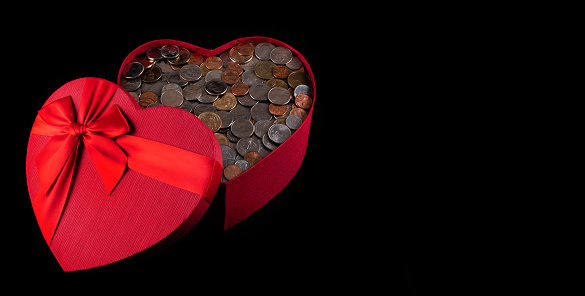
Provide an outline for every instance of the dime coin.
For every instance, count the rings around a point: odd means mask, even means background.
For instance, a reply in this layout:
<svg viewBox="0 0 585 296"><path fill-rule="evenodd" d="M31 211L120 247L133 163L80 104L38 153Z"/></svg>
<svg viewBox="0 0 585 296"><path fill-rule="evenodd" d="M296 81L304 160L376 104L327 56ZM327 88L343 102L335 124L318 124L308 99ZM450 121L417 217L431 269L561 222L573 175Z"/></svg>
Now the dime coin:
<svg viewBox="0 0 585 296"><path fill-rule="evenodd" d="M309 76L303 72L297 71L295 71L290 74L288 78L288 83L290 87L295 88L299 85L303 84L308 85L312 84L311 83Z"/></svg>
<svg viewBox="0 0 585 296"><path fill-rule="evenodd" d="M162 71L160 67L159 67L155 65L150 68L144 71L142 75L141 76L142 81L148 83L152 83L157 81L161 79L162 75Z"/></svg>
<svg viewBox="0 0 585 296"><path fill-rule="evenodd" d="M274 142L278 144L282 144L291 134L290 130L286 125L278 123L279 124L273 124L269 129L267 133L270 139Z"/></svg>
<svg viewBox="0 0 585 296"><path fill-rule="evenodd" d="M168 59L168 62L172 65L181 65L186 64L189 60L191 56L191 55L188 49L182 48L179 49L179 54L176 58Z"/></svg>
<svg viewBox="0 0 585 296"><path fill-rule="evenodd" d="M303 121L299 116L295 115L289 115L286 119L286 124L291 130L295 130L299 128Z"/></svg>
<svg viewBox="0 0 585 296"><path fill-rule="evenodd" d="M122 69L122 76L128 79L131 79L139 77L143 72L144 71L144 67L141 63L137 62L132 62L128 64Z"/></svg>
<svg viewBox="0 0 585 296"><path fill-rule="evenodd" d="M192 101L197 100L201 97L202 93L202 89L198 86L194 85L187 85L183 90L183 95L186 100L188 100Z"/></svg>
<svg viewBox="0 0 585 296"><path fill-rule="evenodd" d="M312 103L312 98L305 94L300 94L296 96L295 101L295 105L299 107L304 109L308 109L311 107Z"/></svg>
<svg viewBox="0 0 585 296"><path fill-rule="evenodd" d="M234 136L241 138L250 137L254 131L254 126L250 120L243 118L234 121L231 126L231 130Z"/></svg>
<svg viewBox="0 0 585 296"><path fill-rule="evenodd" d="M276 47L271 51L270 56L271 61L277 64L283 65L292 60L292 53L288 48L284 47Z"/></svg>
<svg viewBox="0 0 585 296"><path fill-rule="evenodd" d="M236 82L236 83L232 85L231 91L234 95L239 96L244 96L248 93L249 89L248 85L242 82Z"/></svg>
<svg viewBox="0 0 585 296"><path fill-rule="evenodd" d="M285 66L280 65L273 67L273 73L274 77L281 79L286 79L290 73L291 72L290 69Z"/></svg>
<svg viewBox="0 0 585 296"><path fill-rule="evenodd" d="M260 60L270 60L270 55L271 51L275 48L275 45L265 42L261 42L263 43L260 43L255 47L254 52L255 56Z"/></svg>
<svg viewBox="0 0 585 296"><path fill-rule="evenodd" d="M251 165L247 160L243 159L239 159L235 161L235 165L239 166L242 170L243 171L244 171L251 167Z"/></svg>
<svg viewBox="0 0 585 296"><path fill-rule="evenodd" d="M161 54L164 58L171 59L178 57L180 52L179 47L175 45L166 45L162 47L161 48Z"/></svg>
<svg viewBox="0 0 585 296"><path fill-rule="evenodd" d="M197 65L193 64L189 64L184 66L183 66L179 72L180 76L183 80L189 81L191 82L199 80L202 76L202 72L201 68Z"/></svg>
<svg viewBox="0 0 585 296"><path fill-rule="evenodd" d="M231 180L237 176L242 173L242 168L235 164L231 164L225 167L223 172L225 177L227 180Z"/></svg>
<svg viewBox="0 0 585 296"><path fill-rule="evenodd" d="M178 107L182 104L183 100L183 96L180 91L174 90L171 90L164 92L161 97L161 103L166 106L177 107Z"/></svg>
<svg viewBox="0 0 585 296"><path fill-rule="evenodd" d="M205 87L206 92L212 95L220 95L226 92L227 90L227 85L224 81L220 80L211 80L213 81L206 82Z"/></svg>
<svg viewBox="0 0 585 296"><path fill-rule="evenodd" d="M249 92L250 92L250 95L254 100L259 101L263 101L268 100L268 93L271 89L269 85L263 84L253 84L255 85L251 85Z"/></svg>
<svg viewBox="0 0 585 296"><path fill-rule="evenodd" d="M256 65L254 69L255 74L259 77L263 79L270 79L274 78L273 73L273 68L277 65L271 61L261 61L256 64Z"/></svg>
<svg viewBox="0 0 585 296"><path fill-rule="evenodd" d="M271 103L278 105L284 105L290 101L290 94L287 89L286 89L279 87L275 87L271 89L270 89L267 95L268 98Z"/></svg>
<svg viewBox="0 0 585 296"><path fill-rule="evenodd" d="M259 143L256 139L249 137L245 138L243 138L238 141L236 147L237 151L240 155L244 156L250 151L256 151L258 152L260 148L260 144Z"/></svg>
<svg viewBox="0 0 585 296"><path fill-rule="evenodd" d="M216 112L206 111L199 114L198 118L204 123L211 129L211 131L215 133L220 127L222 123L220 117Z"/></svg>
<svg viewBox="0 0 585 296"><path fill-rule="evenodd" d="M219 97L219 99L218 99L213 102L213 106L218 110L227 111L233 109L236 105L237 104L237 100L235 96L230 92L226 92L226 93Z"/></svg>
<svg viewBox="0 0 585 296"><path fill-rule="evenodd" d="M262 157L260 153L256 151L248 151L244 156L244 160L248 161L252 166L262 159Z"/></svg>
<svg viewBox="0 0 585 296"><path fill-rule="evenodd" d="M208 69L213 70L220 70L223 65L223 62L220 57L214 56L210 56L205 60L205 64Z"/></svg>

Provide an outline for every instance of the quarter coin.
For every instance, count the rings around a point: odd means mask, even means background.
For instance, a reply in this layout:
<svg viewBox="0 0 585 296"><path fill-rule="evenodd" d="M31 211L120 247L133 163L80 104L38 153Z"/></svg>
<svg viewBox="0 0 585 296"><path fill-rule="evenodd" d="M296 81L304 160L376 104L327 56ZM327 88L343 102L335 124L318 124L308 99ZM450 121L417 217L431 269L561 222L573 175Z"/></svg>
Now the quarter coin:
<svg viewBox="0 0 585 296"><path fill-rule="evenodd" d="M271 51L270 56L271 61L275 63L276 64L282 65L287 63L291 61L292 57L292 53L288 48L284 47L276 47Z"/></svg>
<svg viewBox="0 0 585 296"><path fill-rule="evenodd" d="M181 78L184 80L192 82L199 80L202 76L202 72L201 68L197 65L193 64L188 64L184 66L183 66L179 72Z"/></svg>
<svg viewBox="0 0 585 296"><path fill-rule="evenodd" d="M243 118L241 118L234 121L231 126L231 130L234 136L238 137L239 138L243 138L250 137L254 131L254 126L250 120Z"/></svg>
<svg viewBox="0 0 585 296"><path fill-rule="evenodd" d="M273 87L273 88L269 90L267 96L269 101L274 104L279 105L284 105L290 101L290 94L287 89L285 89L281 87Z"/></svg>
<svg viewBox="0 0 585 296"><path fill-rule="evenodd" d="M256 57L260 60L270 60L270 55L271 51L276 47L272 44L267 42L263 42L258 44L255 48L254 53Z"/></svg>
<svg viewBox="0 0 585 296"><path fill-rule="evenodd" d="M273 124L269 129L267 133L269 138L274 142L278 144L282 144L291 134L290 130L286 125L278 123L279 124Z"/></svg>
<svg viewBox="0 0 585 296"><path fill-rule="evenodd" d="M174 90L169 90L165 92L164 92L161 97L161 103L166 106L174 107L178 107L182 104L183 100L183 96L180 91Z"/></svg>

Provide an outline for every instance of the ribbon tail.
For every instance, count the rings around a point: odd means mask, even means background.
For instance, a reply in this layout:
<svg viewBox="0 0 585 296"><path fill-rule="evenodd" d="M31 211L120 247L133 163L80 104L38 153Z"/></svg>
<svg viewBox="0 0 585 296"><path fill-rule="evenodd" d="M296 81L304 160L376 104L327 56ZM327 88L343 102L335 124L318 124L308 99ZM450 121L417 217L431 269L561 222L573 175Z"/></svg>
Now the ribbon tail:
<svg viewBox="0 0 585 296"><path fill-rule="evenodd" d="M65 206L72 181L76 163L79 141L76 141L76 147L71 152L57 179L48 189L41 187L32 202L32 206L40 228L44 238L48 245L50 245Z"/></svg>
<svg viewBox="0 0 585 296"><path fill-rule="evenodd" d="M91 157L96 169L102 180L108 194L112 192L121 178L125 170L127 161L127 157L122 150L112 139L89 133L84 138L85 147Z"/></svg>

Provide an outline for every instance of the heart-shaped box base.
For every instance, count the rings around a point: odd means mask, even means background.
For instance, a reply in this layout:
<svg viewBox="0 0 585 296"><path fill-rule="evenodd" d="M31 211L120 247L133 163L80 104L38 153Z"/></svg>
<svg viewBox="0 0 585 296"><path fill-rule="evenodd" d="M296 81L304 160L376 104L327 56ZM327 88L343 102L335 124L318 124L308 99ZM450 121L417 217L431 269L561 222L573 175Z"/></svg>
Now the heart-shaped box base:
<svg viewBox="0 0 585 296"><path fill-rule="evenodd" d="M212 50L207 49L177 40L165 39L151 41L140 46L131 52L123 61L118 74L119 83L123 67L139 55L151 49L168 45L176 45L207 57L219 54L230 49L236 45L245 42L257 43L266 42L290 49L302 62L306 72L311 80L313 91L312 96L313 102L306 118L298 129L282 144L253 166L228 182L224 182L219 186L225 186L225 190L219 190L225 193L225 214L224 229L228 229L248 217L262 207L281 191L290 181L301 166L306 150L315 101L316 89L313 73L306 59L295 49L283 42L272 38L257 36L236 39Z"/></svg>
<svg viewBox="0 0 585 296"><path fill-rule="evenodd" d="M70 190L58 226L50 243L50 248L61 266L66 271L86 269L104 265L129 257L157 245L171 243L181 237L195 225L209 207L209 203L203 196L168 184L127 168L112 193L108 194L97 170L86 148L81 144ZM214 159L221 165L221 152L214 136L206 125L191 114L176 108L151 108L142 110L136 101L124 90L116 86L116 90L104 109L117 105L130 126L130 135L154 141L196 153ZM40 186L35 158L52 138L48 136L31 133L28 144L26 166L27 182L32 203ZM82 78L70 82L61 87L50 96L45 105L70 95L74 110L79 114L80 100L85 83L91 78ZM221 174L207 177L216 179L214 194ZM156 159L158 151L152 150L152 157Z"/></svg>

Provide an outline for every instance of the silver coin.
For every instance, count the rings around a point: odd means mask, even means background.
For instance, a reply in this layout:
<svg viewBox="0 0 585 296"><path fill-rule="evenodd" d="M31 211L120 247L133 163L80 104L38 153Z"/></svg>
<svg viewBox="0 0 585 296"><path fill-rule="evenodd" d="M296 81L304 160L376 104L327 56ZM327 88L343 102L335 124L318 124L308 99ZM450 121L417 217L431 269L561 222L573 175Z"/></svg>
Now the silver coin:
<svg viewBox="0 0 585 296"><path fill-rule="evenodd" d="M294 90L294 95L295 99L299 94L305 94L311 97L313 96L313 90L310 86L302 84L299 84Z"/></svg>
<svg viewBox="0 0 585 296"><path fill-rule="evenodd" d="M202 91L201 96L200 94L199 101L202 103L212 103L216 100L217 100L219 96L217 95L211 95L206 92Z"/></svg>
<svg viewBox="0 0 585 296"><path fill-rule="evenodd" d="M221 110L223 111L217 111L217 114L220 116L222 124L220 127L221 129L227 128L232 124L233 120L232 116L229 112L225 111Z"/></svg>
<svg viewBox="0 0 585 296"><path fill-rule="evenodd" d="M283 65L291 61L292 57L292 53L289 48L283 47L275 47L270 53L270 60L276 64L279 65L277 64Z"/></svg>
<svg viewBox="0 0 585 296"><path fill-rule="evenodd" d="M254 52L255 56L260 60L270 60L270 55L271 51L275 48L275 45L265 42L261 42L263 43L260 43L255 47Z"/></svg>
<svg viewBox="0 0 585 296"><path fill-rule="evenodd" d="M231 164L234 164L235 162L236 153L231 147L226 145L220 144L220 148L222 155L223 165L224 169L227 165Z"/></svg>
<svg viewBox="0 0 585 296"><path fill-rule="evenodd" d="M268 98L270 102L276 105L283 105L287 104L290 100L290 94L287 89L285 89L281 87L274 87L269 90L268 94Z"/></svg>
<svg viewBox="0 0 585 296"><path fill-rule="evenodd" d="M155 93L156 94L160 97L162 94L162 89L165 84L161 81L160 80L153 83L142 83L142 87L141 88L142 92L150 91Z"/></svg>
<svg viewBox="0 0 585 296"><path fill-rule="evenodd" d="M290 70L295 71L301 68L302 64L302 62L299 57L293 56L291 60L290 61L286 63L286 65Z"/></svg>
<svg viewBox="0 0 585 296"><path fill-rule="evenodd" d="M252 69L253 70L245 71L241 76L242 82L249 86L256 84L262 84L264 80L262 79L256 75L254 70Z"/></svg>
<svg viewBox="0 0 585 296"><path fill-rule="evenodd" d="M269 139L269 138L267 133L263 135L262 139L262 143L264 147L270 150L273 150L277 148L278 146L279 145L273 142L273 141Z"/></svg>
<svg viewBox="0 0 585 296"><path fill-rule="evenodd" d="M211 104L197 104L193 109L193 113L197 116L198 116L202 113L207 111L216 112L217 112L217 109Z"/></svg>
<svg viewBox="0 0 585 296"><path fill-rule="evenodd" d="M191 102L184 100L183 99L181 106L180 104L179 108L184 110L188 112L191 112L192 108L194 107Z"/></svg>
<svg viewBox="0 0 585 296"><path fill-rule="evenodd" d="M236 160L235 163L237 165L244 171L251 167L251 164L247 161L243 159L238 159L240 160Z"/></svg>
<svg viewBox="0 0 585 296"><path fill-rule="evenodd" d="M140 90L139 88L138 90L131 92L128 93L138 102L139 101L140 93L139 94Z"/></svg>
<svg viewBox="0 0 585 296"><path fill-rule="evenodd" d="M162 47L161 48L161 53L162 57L169 59L175 58L179 56L179 50L178 46L174 45L166 45Z"/></svg>
<svg viewBox="0 0 585 296"><path fill-rule="evenodd" d="M291 115L286 118L286 124L291 130L295 130L299 128L301 125L303 121L302 120L299 116L295 115Z"/></svg>
<svg viewBox="0 0 585 296"><path fill-rule="evenodd" d="M277 119L284 118L286 119L289 115L292 109L292 104L294 104L293 100L290 101L290 102L286 104L287 109L285 113L284 114L279 116L277 115L273 116Z"/></svg>
<svg viewBox="0 0 585 296"><path fill-rule="evenodd" d="M251 107L255 105L258 102L251 98L251 97L249 93L243 96L239 96L237 97L238 103L242 105L247 107Z"/></svg>
<svg viewBox="0 0 585 296"><path fill-rule="evenodd" d="M170 90L173 90L178 91L182 93L183 89L182 91L182 87L175 83L169 83L164 85L163 85L162 89L161 87L162 94Z"/></svg>
<svg viewBox="0 0 585 296"><path fill-rule="evenodd" d="M149 104L146 108L156 107L161 106L165 106L161 104L163 103L157 102L156 102L154 103Z"/></svg>
<svg viewBox="0 0 585 296"><path fill-rule="evenodd" d="M233 121L243 118L247 120L251 120L251 109L247 107L245 107L239 104L237 104L233 109L228 112L232 115Z"/></svg>
<svg viewBox="0 0 585 296"><path fill-rule="evenodd" d="M187 85L182 91L184 98L191 101L197 100L201 97L202 93L202 89L198 86L194 85Z"/></svg>
<svg viewBox="0 0 585 296"><path fill-rule="evenodd" d="M165 60L159 60L161 61L157 61L156 65L160 67L163 73L163 77L165 74L165 73L169 73L173 71L174 71L171 67L169 63Z"/></svg>
<svg viewBox="0 0 585 296"><path fill-rule="evenodd" d="M266 149L264 145L260 145L260 149L259 152L262 157L263 158L267 156L271 151L271 150ZM259 140L260 142L263 140Z"/></svg>
<svg viewBox="0 0 585 296"><path fill-rule="evenodd" d="M226 136L230 142L236 142L240 139L236 137L235 137L231 131L232 130L228 130L226 134Z"/></svg>
<svg viewBox="0 0 585 296"><path fill-rule="evenodd" d="M183 102L183 96L179 91L175 90L169 90L162 94L161 99L161 103L166 106L177 107L181 106Z"/></svg>
<svg viewBox="0 0 585 296"><path fill-rule="evenodd" d="M248 62L240 65L242 66L243 71L248 71L252 70L253 71L256 64L260 61L257 57L253 55L251 60Z"/></svg>
<svg viewBox="0 0 585 296"><path fill-rule="evenodd" d="M264 134L266 134L269 128L273 123L273 121L271 120L258 120L254 125L254 134L260 138L262 138Z"/></svg>
<svg viewBox="0 0 585 296"><path fill-rule="evenodd" d="M144 71L144 67L141 63L137 62L132 62L128 64L122 69L122 76L123 76L128 79L131 79L139 77L143 72Z"/></svg>
<svg viewBox="0 0 585 296"><path fill-rule="evenodd" d="M213 80L205 83L205 90L208 94L215 95L219 95L224 94L227 90L227 84L222 80Z"/></svg>
<svg viewBox="0 0 585 296"><path fill-rule="evenodd" d="M120 83L121 87L130 92L132 91L136 91L141 86L142 82L143 81L139 78L129 79L121 78Z"/></svg>
<svg viewBox="0 0 585 296"><path fill-rule="evenodd" d="M241 155L243 156L250 151L254 151L259 152L260 147L259 142L255 139L251 137L246 137L248 138L243 138L238 141L236 147L237 152Z"/></svg>
<svg viewBox="0 0 585 296"><path fill-rule="evenodd" d="M173 83L177 84L182 87L184 87L188 82L184 80L180 77L180 72L178 71L174 71L167 74L166 78L168 82L169 83Z"/></svg>
<svg viewBox="0 0 585 296"><path fill-rule="evenodd" d="M254 126L251 121L244 118L241 118L234 121L231 126L231 130L234 136L238 137L239 138L244 138L249 137L253 134L254 130Z"/></svg>
<svg viewBox="0 0 585 296"><path fill-rule="evenodd" d="M273 124L269 129L267 133L268 137L274 142L278 144L282 144L291 135L291 131L286 125L282 124Z"/></svg>
<svg viewBox="0 0 585 296"><path fill-rule="evenodd" d="M255 84L250 86L249 91L249 93L252 98L253 99L257 101L264 101L268 100L268 92L272 89L267 85L263 83L258 83L260 84Z"/></svg>
<svg viewBox="0 0 585 296"><path fill-rule="evenodd" d="M250 112L253 119L257 121L264 120L272 119L272 115L269 111L269 104L265 103L259 102L251 108Z"/></svg>
<svg viewBox="0 0 585 296"><path fill-rule="evenodd" d="M213 80L222 80L222 78L221 77L223 72L220 70L211 70L206 74L205 79L206 82L209 82Z"/></svg>
<svg viewBox="0 0 585 296"><path fill-rule="evenodd" d="M192 64L187 64L182 67L179 71L180 76L183 80L192 82L200 79L202 75L202 71L200 67L198 65Z"/></svg>

